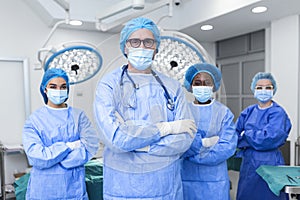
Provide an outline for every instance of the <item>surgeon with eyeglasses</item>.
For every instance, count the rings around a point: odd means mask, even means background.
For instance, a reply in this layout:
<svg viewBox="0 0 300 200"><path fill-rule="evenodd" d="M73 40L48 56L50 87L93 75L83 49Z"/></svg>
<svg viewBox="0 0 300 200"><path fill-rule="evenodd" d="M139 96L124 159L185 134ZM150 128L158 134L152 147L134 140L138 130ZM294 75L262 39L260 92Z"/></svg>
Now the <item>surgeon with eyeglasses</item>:
<svg viewBox="0 0 300 200"><path fill-rule="evenodd" d="M279 104L272 100L277 90L277 84L272 74L265 72L258 72L253 78L251 85L251 89L258 103L250 106L243 110L237 120L236 125L236 132L238 136L238 145L239 151L237 155L238 157L242 157L242 163L240 169L240 173L237 194L237 200L244 200L263 199L272 200L287 199L285 194L283 192L277 197L269 188L266 182L256 173L256 169L263 165L270 165L275 166L280 165L284 165L284 159L279 148L286 142L292 126L289 118L285 110Z"/></svg>
<svg viewBox="0 0 300 200"><path fill-rule="evenodd" d="M196 129L193 118L186 101L184 91L179 82L151 68L154 57L159 50L160 40L160 32L155 23L150 19L139 17L127 22L120 35L120 49L128 62L124 65L107 74L98 82L94 103L94 111L95 121L100 132L102 141L105 145L103 175L104 179L103 196L105 200L145 199L150 200L183 200L183 195L180 171L180 156L191 146Z"/></svg>

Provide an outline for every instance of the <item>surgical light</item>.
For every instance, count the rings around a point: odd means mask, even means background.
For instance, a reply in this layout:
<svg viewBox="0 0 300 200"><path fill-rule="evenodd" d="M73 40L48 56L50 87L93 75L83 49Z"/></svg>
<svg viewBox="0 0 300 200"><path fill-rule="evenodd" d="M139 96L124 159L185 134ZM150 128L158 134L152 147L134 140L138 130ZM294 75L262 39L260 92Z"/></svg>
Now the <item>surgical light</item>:
<svg viewBox="0 0 300 200"><path fill-rule="evenodd" d="M161 42L158 54L156 54L152 67L157 70L169 76L178 80L183 84L185 71L193 64L198 63L208 62L213 63L205 49L197 42L189 36L179 32L171 31L162 31Z"/></svg>
<svg viewBox="0 0 300 200"><path fill-rule="evenodd" d="M52 54L46 61L44 65L44 70L51 68L60 68L66 71L68 75L70 80L70 84L80 83L89 79L93 77L100 69L102 65L102 57L98 51L94 48L89 46L69 46L58 51Z"/></svg>
<svg viewBox="0 0 300 200"><path fill-rule="evenodd" d="M40 69L44 68L45 71L51 68L59 68L64 70L68 75L70 84L80 83L89 79L96 75L96 74L100 69L102 65L102 57L95 46L86 42L68 42L61 45L57 48L52 46L46 47L49 41L53 34L59 26L63 24L74 25L78 26L83 24L78 20L70 20L70 6L68 0L53 0L66 11L66 16L65 20L58 21L53 27L50 32L43 46L38 52L38 59L42 67L34 69Z"/></svg>

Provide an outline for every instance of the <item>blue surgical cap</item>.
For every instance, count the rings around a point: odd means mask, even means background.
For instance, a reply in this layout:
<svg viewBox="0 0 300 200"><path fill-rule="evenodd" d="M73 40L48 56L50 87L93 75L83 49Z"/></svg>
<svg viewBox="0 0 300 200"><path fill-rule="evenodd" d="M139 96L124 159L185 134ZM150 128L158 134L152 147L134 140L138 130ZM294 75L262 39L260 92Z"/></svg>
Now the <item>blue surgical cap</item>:
<svg viewBox="0 0 300 200"><path fill-rule="evenodd" d="M129 37L131 34L139 29L147 29L151 31L156 41L156 52L158 52L158 50L160 43L160 32L157 26L154 22L149 19L141 17L137 18L135 18L126 23L125 27L122 30L120 36L120 48L123 54L127 57L124 51L126 42Z"/></svg>
<svg viewBox="0 0 300 200"><path fill-rule="evenodd" d="M220 86L220 82L222 78L222 75L220 69L215 66L211 64L205 63L198 63L189 67L185 74L185 78L184 83L185 88L190 92L191 92L191 86L194 78L197 74L201 72L205 72L209 74L212 78L214 82L214 86L213 90L214 92L218 90Z"/></svg>
<svg viewBox="0 0 300 200"><path fill-rule="evenodd" d="M274 78L271 74L272 73L264 72L258 72L253 78L252 80L251 87L252 92L254 93L255 89L255 87L257 83L258 80L265 79L270 80L272 84L274 89L273 88L273 93L275 94L277 90L277 86L276 82Z"/></svg>
<svg viewBox="0 0 300 200"><path fill-rule="evenodd" d="M69 79L65 71L61 69L57 68L51 68L47 70L46 70L43 77L42 81L40 85L40 91L43 97L45 104L47 104L48 100L48 98L45 92L46 87L50 80L54 78L61 77L65 80L67 85L67 90L69 94ZM67 100L66 98L65 102Z"/></svg>

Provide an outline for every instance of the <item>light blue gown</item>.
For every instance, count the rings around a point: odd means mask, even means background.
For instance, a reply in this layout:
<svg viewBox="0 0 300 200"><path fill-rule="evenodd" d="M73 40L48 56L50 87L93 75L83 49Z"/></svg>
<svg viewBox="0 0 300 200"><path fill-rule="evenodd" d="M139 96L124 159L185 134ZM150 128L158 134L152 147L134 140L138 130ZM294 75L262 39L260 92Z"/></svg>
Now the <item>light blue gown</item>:
<svg viewBox="0 0 300 200"><path fill-rule="evenodd" d="M85 178L85 173L84 164L91 159L98 149L99 143L99 137L84 112L78 109L71 107L56 109L48 106L44 106L32 114L26 121L23 132L23 145L30 164L32 168L26 194L26 200L87 200L88 196L86 191ZM66 142L72 142L80 139L81 147L73 150L66 146Z"/></svg>
<svg viewBox="0 0 300 200"><path fill-rule="evenodd" d="M242 150L238 154L238 156L243 158L240 170L240 175L238 185L237 200L242 200L265 199L272 200L285 199L286 195L283 194L279 197L272 193L265 181L256 173L256 169L261 165L270 165L274 166L279 165L284 165L284 160L281 152L278 148L285 143L291 129L291 123L289 118L283 108L273 101L273 105L265 109L260 109L257 104L250 106L243 111L242 112L239 117L236 124L236 129L238 137L238 148ZM244 130L244 135L240 135Z"/></svg>
<svg viewBox="0 0 300 200"><path fill-rule="evenodd" d="M197 105L193 103L190 103L190 107L194 117L198 130L195 138L190 148L183 156L182 171L181 171L183 183L184 199L187 200L230 200L230 185L226 160L233 155L236 149L237 141L237 136L235 133L234 117L231 111L225 106L214 99L210 104L204 105ZM219 136L219 140L218 143L211 147L202 147L202 138L213 136Z"/></svg>
<svg viewBox="0 0 300 200"><path fill-rule="evenodd" d="M182 192L182 186L180 172L180 156L188 149L192 142L192 137L188 134L167 135L161 138L156 123L185 119L193 119L186 102L184 93L180 83L158 72L157 73L167 89L175 103L175 107L174 111L170 111L167 107L165 94L161 85L157 82L152 74L137 74L129 73L134 82L140 87L135 90L125 73L123 77L123 86L120 86L122 69L118 68L104 77L98 84L94 104L94 113L96 122L101 133L102 140L105 144L104 157L104 181L103 196L105 200L123 200L127 199L134 200L140 199L155 200L179 200L183 199ZM126 123L120 123L115 116L116 110L121 116ZM147 146L150 147L149 152L141 152L136 150Z"/></svg>

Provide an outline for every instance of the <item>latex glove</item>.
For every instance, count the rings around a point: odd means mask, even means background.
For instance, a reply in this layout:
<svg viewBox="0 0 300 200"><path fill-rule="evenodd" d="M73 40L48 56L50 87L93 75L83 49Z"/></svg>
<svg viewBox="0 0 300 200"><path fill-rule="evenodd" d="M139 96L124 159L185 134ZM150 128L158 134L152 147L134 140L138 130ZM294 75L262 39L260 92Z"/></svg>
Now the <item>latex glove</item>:
<svg viewBox="0 0 300 200"><path fill-rule="evenodd" d="M73 150L80 147L81 145L81 144L80 140L77 140L73 142L67 142L66 144L69 148Z"/></svg>
<svg viewBox="0 0 300 200"><path fill-rule="evenodd" d="M135 150L135 151L142 152L149 152L150 147L148 144L148 146L141 148Z"/></svg>
<svg viewBox="0 0 300 200"><path fill-rule="evenodd" d="M205 147L210 147L214 145L218 142L219 138L219 136L214 136L207 138L203 138L202 141L202 145Z"/></svg>
<svg viewBox="0 0 300 200"><path fill-rule="evenodd" d="M118 122L122 123L123 125L124 121L124 120L121 116L116 110L115 112L115 116Z"/></svg>
<svg viewBox="0 0 300 200"><path fill-rule="evenodd" d="M156 125L158 128L160 132L161 137L163 137L170 134L177 134L188 133L192 136L190 137L194 137L194 134L197 130L194 120L187 119L185 120L178 120L170 122L165 122L157 123Z"/></svg>
<svg viewBox="0 0 300 200"><path fill-rule="evenodd" d="M243 130L240 134L240 136L243 136L244 135L244 131Z"/></svg>

